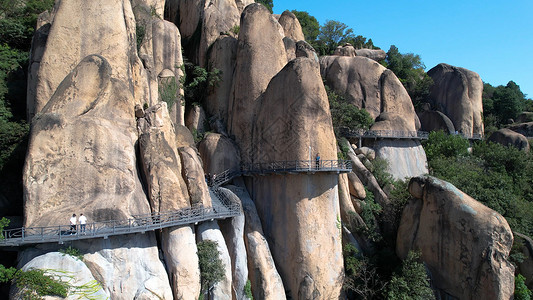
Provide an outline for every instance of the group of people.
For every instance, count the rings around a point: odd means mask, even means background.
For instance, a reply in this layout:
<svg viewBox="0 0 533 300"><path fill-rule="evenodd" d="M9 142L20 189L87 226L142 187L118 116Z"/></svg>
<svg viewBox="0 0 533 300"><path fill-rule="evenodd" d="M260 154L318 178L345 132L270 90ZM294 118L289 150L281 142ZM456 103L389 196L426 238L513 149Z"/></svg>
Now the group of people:
<svg viewBox="0 0 533 300"><path fill-rule="evenodd" d="M70 232L71 234L75 234L77 231L77 226L79 221L80 229L80 233L84 235L86 234L86 230L87 218L81 213L78 219L76 215L74 213L70 219Z"/></svg>

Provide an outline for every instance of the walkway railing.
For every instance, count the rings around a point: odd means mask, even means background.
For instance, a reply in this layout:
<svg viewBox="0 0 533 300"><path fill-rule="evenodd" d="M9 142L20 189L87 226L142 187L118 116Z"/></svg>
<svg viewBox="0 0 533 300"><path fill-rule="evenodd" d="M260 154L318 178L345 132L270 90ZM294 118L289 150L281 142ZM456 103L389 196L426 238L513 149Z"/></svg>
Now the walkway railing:
<svg viewBox="0 0 533 300"><path fill-rule="evenodd" d="M342 136L348 137L367 138L378 138L401 139L417 139L422 140L428 138L429 134L428 132L420 131L408 131L386 130L371 130L357 129L353 130L348 128L341 128L340 132Z"/></svg>
<svg viewBox="0 0 533 300"><path fill-rule="evenodd" d="M280 161L264 163L258 163L244 164L238 169L229 169L221 173L216 174L215 178L209 181L208 185L212 187L217 187L228 182L234 178L240 176L245 176L266 174L301 173L331 172L342 173L351 172L351 160L319 160L318 162L315 160L295 160L293 161Z"/></svg>
<svg viewBox="0 0 533 300"><path fill-rule="evenodd" d="M86 224L85 230L78 224L75 230L72 230L70 225L62 225L56 226L20 228L4 230L0 239L0 246L16 246L30 244L55 242L62 243L68 241L97 238L107 238L111 236L150 231L175 226L185 225L205 221L217 219L222 219L239 215L241 210L241 204L230 201L224 194L219 192L218 189L213 189L216 197L212 197L212 207L194 207L186 208L174 211L158 212L142 215L137 215L127 219L90 223Z"/></svg>

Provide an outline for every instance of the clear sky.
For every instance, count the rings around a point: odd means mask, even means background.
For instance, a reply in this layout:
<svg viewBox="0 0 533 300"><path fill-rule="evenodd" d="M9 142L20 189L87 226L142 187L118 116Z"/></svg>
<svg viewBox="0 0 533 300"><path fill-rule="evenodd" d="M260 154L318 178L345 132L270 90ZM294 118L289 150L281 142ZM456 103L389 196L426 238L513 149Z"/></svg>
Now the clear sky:
<svg viewBox="0 0 533 300"><path fill-rule="evenodd" d="M389 0L375 1L343 0L338 1L316 0L274 0L274 12L279 14L286 10L306 11L317 19L322 26L327 20L336 20L347 24L355 33L372 39L375 45L388 52L390 45L396 45L401 53L412 53L419 54L426 67L426 71L440 63L445 63L475 71L481 76L482 80L495 86L504 85L511 80L515 81L529 98L533 98L533 11L533 0L449 0L445 1L425 0Z"/></svg>

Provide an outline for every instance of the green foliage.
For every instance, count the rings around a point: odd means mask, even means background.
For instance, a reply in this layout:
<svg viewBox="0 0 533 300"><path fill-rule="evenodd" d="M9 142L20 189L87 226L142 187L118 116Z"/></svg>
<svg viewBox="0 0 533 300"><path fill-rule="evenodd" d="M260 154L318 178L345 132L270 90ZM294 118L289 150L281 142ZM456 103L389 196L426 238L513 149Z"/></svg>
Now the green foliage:
<svg viewBox="0 0 533 300"><path fill-rule="evenodd" d="M63 249L61 249L58 251L64 255L69 255L73 257L83 261L83 255L80 251L80 250L71 246L68 247Z"/></svg>
<svg viewBox="0 0 533 300"><path fill-rule="evenodd" d="M5 268L5 266L1 264L0 265L0 283L6 283L10 281L14 278L15 274L17 271L17 269L12 267L8 268Z"/></svg>
<svg viewBox="0 0 533 300"><path fill-rule="evenodd" d="M430 287L429 279L427 276L424 265L418 261L421 254L411 251L409 251L408 256L402 264L402 268L400 273L396 273L392 278L387 287L386 299L410 299L414 300L418 299L422 300L435 299L434 294Z"/></svg>
<svg viewBox="0 0 533 300"><path fill-rule="evenodd" d="M247 281L244 288L244 293L247 298L251 300L253 300L254 299L252 293L251 288L251 284L250 280L247 280Z"/></svg>
<svg viewBox="0 0 533 300"><path fill-rule="evenodd" d="M340 152L338 154L338 159L347 159L348 157L348 153L350 150L350 145L348 141L345 137L341 137L337 142Z"/></svg>
<svg viewBox="0 0 533 300"><path fill-rule="evenodd" d="M408 180L396 180L393 184L394 187L389 194L389 199L391 203L391 214L388 216L392 219L383 221L393 225L394 229L394 232L396 232L400 224L401 216L404 208L407 203L411 198L411 196L408 190ZM393 239L395 245L395 236L391 239Z"/></svg>
<svg viewBox="0 0 533 300"><path fill-rule="evenodd" d="M509 81L506 86L502 86L502 85L495 87L487 83L484 84L484 89L482 97L484 114L485 118L490 115L494 116L496 119L495 127L499 127L509 119L515 119L519 113L523 111L529 103L525 96L521 91L519 86L514 81Z"/></svg>
<svg viewBox="0 0 533 300"><path fill-rule="evenodd" d="M515 278L515 282L514 299L517 300L529 300L531 299L532 291L528 289L528 288L525 283L525 278L522 274L518 274Z"/></svg>
<svg viewBox="0 0 533 300"><path fill-rule="evenodd" d="M387 56L385 62L386 67L393 71L394 73L403 84L412 100L415 108L419 108L423 102L427 102L430 93L430 89L433 84L433 80L424 72L425 66L422 62L420 56L412 53L401 54L396 46L392 45L387 53Z"/></svg>
<svg viewBox="0 0 533 300"><path fill-rule="evenodd" d="M180 82L183 86L184 90L185 104L190 105L196 102L201 103L206 94L206 90L219 85L217 84L221 81L222 71L216 68L214 68L209 72L204 68L195 65L186 60L182 68L185 72L186 76L181 78Z"/></svg>
<svg viewBox="0 0 533 300"><path fill-rule="evenodd" d="M0 273L4 273L0 277L5 278L15 283L15 284L20 291L23 299L43 299L44 296L56 296L64 298L66 297L70 286L69 284L56 279L45 270L37 269L32 269L25 271L20 270L13 272L13 268L6 269L2 266L0 269Z"/></svg>
<svg viewBox="0 0 533 300"><path fill-rule="evenodd" d="M356 39L352 29L345 24L341 22L333 20L327 20L325 24L320 27L320 32L318 35L318 40L325 45L325 54L333 54L334 50L341 44L345 43L349 40Z"/></svg>
<svg viewBox="0 0 533 300"><path fill-rule="evenodd" d="M348 294L349 298L353 298L356 296L363 299L374 299L380 296L386 284L379 276L375 267L370 261L369 259L361 255L354 246L350 244L346 244L343 248L345 275L343 286L343 288Z"/></svg>
<svg viewBox="0 0 533 300"><path fill-rule="evenodd" d="M379 204L375 202L373 193L365 188L367 197L366 196L365 201L361 201L361 211L360 215L367 227L356 228L356 231L360 232L366 236L370 240L374 242L378 242L382 240L382 236L381 235L376 217L381 214L382 208Z"/></svg>
<svg viewBox="0 0 533 300"><path fill-rule="evenodd" d="M303 33L305 37L305 40L311 42L316 40L318 35L320 31L320 27L319 23L315 17L310 15L307 11L302 11L292 10L291 12L296 16L299 21L302 28Z"/></svg>
<svg viewBox="0 0 533 300"><path fill-rule="evenodd" d="M344 96L338 94L326 85L325 86L328 97L334 130L337 131L341 128L344 127L352 129L368 129L374 122L373 118L370 115L365 109L360 109L346 100Z"/></svg>
<svg viewBox="0 0 533 300"><path fill-rule="evenodd" d="M0 220L0 240L4 239L3 232L4 228L8 226L11 220L4 217L3 216Z"/></svg>
<svg viewBox="0 0 533 300"><path fill-rule="evenodd" d="M375 158L372 162L370 170L376 179L379 184L382 188L388 185L392 185L394 182L393 176L388 172L389 168L389 164L387 160L382 158Z"/></svg>
<svg viewBox="0 0 533 300"><path fill-rule="evenodd" d="M238 35L240 31L240 26L238 25L233 26L230 30L230 31L236 35Z"/></svg>
<svg viewBox="0 0 533 300"><path fill-rule="evenodd" d="M221 281L224 277L225 272L225 268L220 258L220 254L217 248L217 243L209 240L205 240L197 244L198 251L199 265L201 274L201 295L209 294L215 284Z"/></svg>
<svg viewBox="0 0 533 300"><path fill-rule="evenodd" d="M179 90L179 86L174 77L170 77L166 78L162 78L159 84L159 96L161 101L166 102L168 108L171 112L174 104L180 99Z"/></svg>
<svg viewBox="0 0 533 300"><path fill-rule="evenodd" d="M451 135L447 134L442 131L435 132L430 132L427 140L423 142L424 149L426 153L427 159L431 161L433 159L440 156L443 157L455 157L468 154L468 149L470 145L468 140L458 135Z"/></svg>
<svg viewBox="0 0 533 300"><path fill-rule="evenodd" d="M273 0L257 0L256 3L259 3L266 7L272 14L273 12Z"/></svg>
<svg viewBox="0 0 533 300"><path fill-rule="evenodd" d="M137 51L139 52L143 41L146 33L146 27L142 24L141 23L137 23L136 26L136 41Z"/></svg>

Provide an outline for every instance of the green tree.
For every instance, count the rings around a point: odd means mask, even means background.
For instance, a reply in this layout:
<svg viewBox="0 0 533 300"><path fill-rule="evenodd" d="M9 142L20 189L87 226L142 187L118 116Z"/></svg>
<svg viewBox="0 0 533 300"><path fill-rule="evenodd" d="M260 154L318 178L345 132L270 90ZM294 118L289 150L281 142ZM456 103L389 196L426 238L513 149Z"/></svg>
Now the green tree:
<svg viewBox="0 0 533 300"><path fill-rule="evenodd" d="M333 54L334 50L341 44L345 43L349 41L353 41L356 37L353 32L353 29L350 28L345 24L341 22L333 20L327 20L325 24L320 27L320 32L318 36L318 40L325 46L325 54Z"/></svg>
<svg viewBox="0 0 533 300"><path fill-rule="evenodd" d="M518 274L515 278L515 282L514 299L517 300L529 300L531 299L532 291L528 289L528 288L525 283L525 278L522 274Z"/></svg>
<svg viewBox="0 0 533 300"><path fill-rule="evenodd" d="M392 278L387 287L387 299L406 299L415 300L419 299L422 300L435 299L434 293L430 287L429 279L423 264L419 262L420 253L410 251L406 259L402 264L402 268L400 273L396 273Z"/></svg>
<svg viewBox="0 0 533 300"><path fill-rule="evenodd" d="M419 55L411 53L401 54L396 46L392 45L387 53L387 56L385 62L387 68L394 72L394 73L403 84L412 100L416 108L420 107L421 103L427 101L433 81L424 70L425 66L421 60Z"/></svg>
<svg viewBox="0 0 533 300"><path fill-rule="evenodd" d="M488 83L484 83L484 88L482 96L484 115L485 120L490 120L490 124L484 124L487 126L493 126L498 128L509 119L515 119L523 110L527 110L533 108L531 101L528 101L518 85L514 81L509 81L506 86L501 85L496 87L493 86Z"/></svg>
<svg viewBox="0 0 533 300"><path fill-rule="evenodd" d="M435 131L429 133L428 139L423 143L425 152L428 159L430 161L439 156L446 157L455 157L468 154L468 149L470 145L468 140L458 135L451 135L447 134L442 131Z"/></svg>
<svg viewBox="0 0 533 300"><path fill-rule="evenodd" d="M197 243L198 252L199 264L201 274L201 297L207 295L209 300L210 293L215 284L221 281L224 277L225 272L225 268L221 259L220 258L220 254L217 248L218 244L216 242L208 240Z"/></svg>
<svg viewBox="0 0 533 300"><path fill-rule="evenodd" d="M334 130L335 128L336 134L341 128L358 129L368 129L374 122L373 118L370 115L365 109L360 109L346 100L344 96L338 94L327 85L325 86L328 97L332 119Z"/></svg>
<svg viewBox="0 0 533 300"><path fill-rule="evenodd" d="M310 15L307 11L302 11L292 10L292 12L298 19L302 28L306 41L311 42L315 41L320 31L320 27L319 23L315 17Z"/></svg>
<svg viewBox="0 0 533 300"><path fill-rule="evenodd" d="M260 3L261 4L267 8L268 8L271 13L273 13L273 0L257 0L256 3Z"/></svg>

